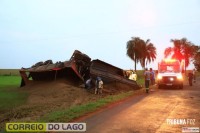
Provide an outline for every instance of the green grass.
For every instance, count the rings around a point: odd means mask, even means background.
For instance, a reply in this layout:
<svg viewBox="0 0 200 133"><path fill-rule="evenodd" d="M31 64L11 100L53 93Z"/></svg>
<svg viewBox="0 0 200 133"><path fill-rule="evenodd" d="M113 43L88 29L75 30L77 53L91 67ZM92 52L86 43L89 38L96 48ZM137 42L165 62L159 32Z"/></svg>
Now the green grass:
<svg viewBox="0 0 200 133"><path fill-rule="evenodd" d="M144 85L144 76L143 73L144 75L144 70L137 70L137 83L140 85Z"/></svg>
<svg viewBox="0 0 200 133"><path fill-rule="evenodd" d="M126 92L118 94L119 95L108 96L99 100L87 103L88 104L78 105L67 109L55 111L50 113L43 117L39 120L37 121L44 122L68 122L72 120L90 112L92 112L96 110L109 104L110 103L118 101L125 98L126 97L133 95L135 92L133 91L129 91L131 92ZM140 90L138 90L137 93L143 91L142 89Z"/></svg>
<svg viewBox="0 0 200 133"><path fill-rule="evenodd" d="M0 110L4 110L12 108L22 104L26 101L28 95L25 93L19 91L20 87L19 89L21 78L22 77L16 76L0 76Z"/></svg>
<svg viewBox="0 0 200 133"><path fill-rule="evenodd" d="M21 77L19 76L0 76L0 88L7 86L5 87L12 87L10 86L15 87L19 87L21 81Z"/></svg>

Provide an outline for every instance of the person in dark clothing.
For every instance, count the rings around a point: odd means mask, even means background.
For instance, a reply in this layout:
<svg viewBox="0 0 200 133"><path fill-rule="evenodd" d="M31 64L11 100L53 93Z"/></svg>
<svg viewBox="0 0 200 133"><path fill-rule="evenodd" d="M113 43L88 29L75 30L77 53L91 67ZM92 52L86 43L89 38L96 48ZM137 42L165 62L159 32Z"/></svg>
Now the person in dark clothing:
<svg viewBox="0 0 200 133"><path fill-rule="evenodd" d="M97 76L95 83L95 94L101 94L102 92L103 86L103 82L101 78L102 77Z"/></svg>
<svg viewBox="0 0 200 133"><path fill-rule="evenodd" d="M193 77L194 77L193 73L191 71L188 73L188 77L189 85L192 86Z"/></svg>
<svg viewBox="0 0 200 133"><path fill-rule="evenodd" d="M146 68L144 73L145 83L146 93L149 93L149 89L150 79L150 70L149 72L147 68Z"/></svg>
<svg viewBox="0 0 200 133"><path fill-rule="evenodd" d="M192 72L193 74L193 78L195 84L196 81L196 70L194 68Z"/></svg>
<svg viewBox="0 0 200 133"><path fill-rule="evenodd" d="M151 67L150 70L150 77L151 85L154 85L155 83L155 73Z"/></svg>

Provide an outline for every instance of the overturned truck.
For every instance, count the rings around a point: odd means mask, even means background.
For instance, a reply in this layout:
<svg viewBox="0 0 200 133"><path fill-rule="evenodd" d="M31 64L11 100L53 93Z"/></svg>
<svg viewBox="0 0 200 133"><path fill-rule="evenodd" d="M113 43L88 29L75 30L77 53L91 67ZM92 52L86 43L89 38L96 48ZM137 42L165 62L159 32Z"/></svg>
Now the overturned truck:
<svg viewBox="0 0 200 133"><path fill-rule="evenodd" d="M21 87L26 85L33 81L40 81L49 80L47 81L55 80L59 78L67 78L72 80L77 81L85 82L90 77L94 79L98 76L100 76L104 82L105 83L119 82L122 83L129 85L136 89L139 88L139 87L135 81L131 80L128 79L124 73L124 70L121 69L112 65L97 59L95 60L91 60L91 58L87 55L77 50L75 50L70 59L70 60L63 62L58 62L54 63L50 60L48 60L44 62L39 62L29 68L21 68L19 72L22 78L21 85Z"/></svg>

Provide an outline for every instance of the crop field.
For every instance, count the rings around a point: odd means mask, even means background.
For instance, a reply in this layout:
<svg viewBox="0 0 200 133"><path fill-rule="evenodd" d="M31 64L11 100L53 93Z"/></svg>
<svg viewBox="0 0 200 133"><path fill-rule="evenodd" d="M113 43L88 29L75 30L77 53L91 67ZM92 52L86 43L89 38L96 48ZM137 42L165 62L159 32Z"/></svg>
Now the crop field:
<svg viewBox="0 0 200 133"><path fill-rule="evenodd" d="M19 69L0 69L0 76L19 76Z"/></svg>
<svg viewBox="0 0 200 133"><path fill-rule="evenodd" d="M17 106L22 104L26 101L27 95L26 93L22 92L21 92L19 87L20 85L21 77L19 76L0 76L0 111L9 109Z"/></svg>
<svg viewBox="0 0 200 133"><path fill-rule="evenodd" d="M19 75L19 70L17 69L0 69L0 111L10 109L22 104L26 101L27 96L28 95L23 92L21 92L19 87L21 82L21 77Z"/></svg>

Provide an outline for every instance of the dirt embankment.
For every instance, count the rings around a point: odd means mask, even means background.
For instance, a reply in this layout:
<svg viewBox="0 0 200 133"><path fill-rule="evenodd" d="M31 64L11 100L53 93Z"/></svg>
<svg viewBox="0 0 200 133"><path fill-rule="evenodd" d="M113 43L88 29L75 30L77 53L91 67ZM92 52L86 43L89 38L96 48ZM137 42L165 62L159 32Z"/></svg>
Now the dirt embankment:
<svg viewBox="0 0 200 133"><path fill-rule="evenodd" d="M73 83L66 80L61 79L56 81L50 82L35 82L28 85L18 89L21 91L28 93L29 96L25 104L7 111L3 112L1 112L0 117L0 129L4 128L5 127L5 123L10 121L15 122L13 121L22 122L33 122L48 113L54 111L62 109L65 109L75 105L78 105L86 103L90 101L94 101L103 97L114 94L119 93L122 91L126 91L134 89L129 86L119 83L113 83L105 85L104 88L103 94L99 95L94 95L94 88L89 90L86 90L83 85L79 86L74 86L74 84Z"/></svg>

